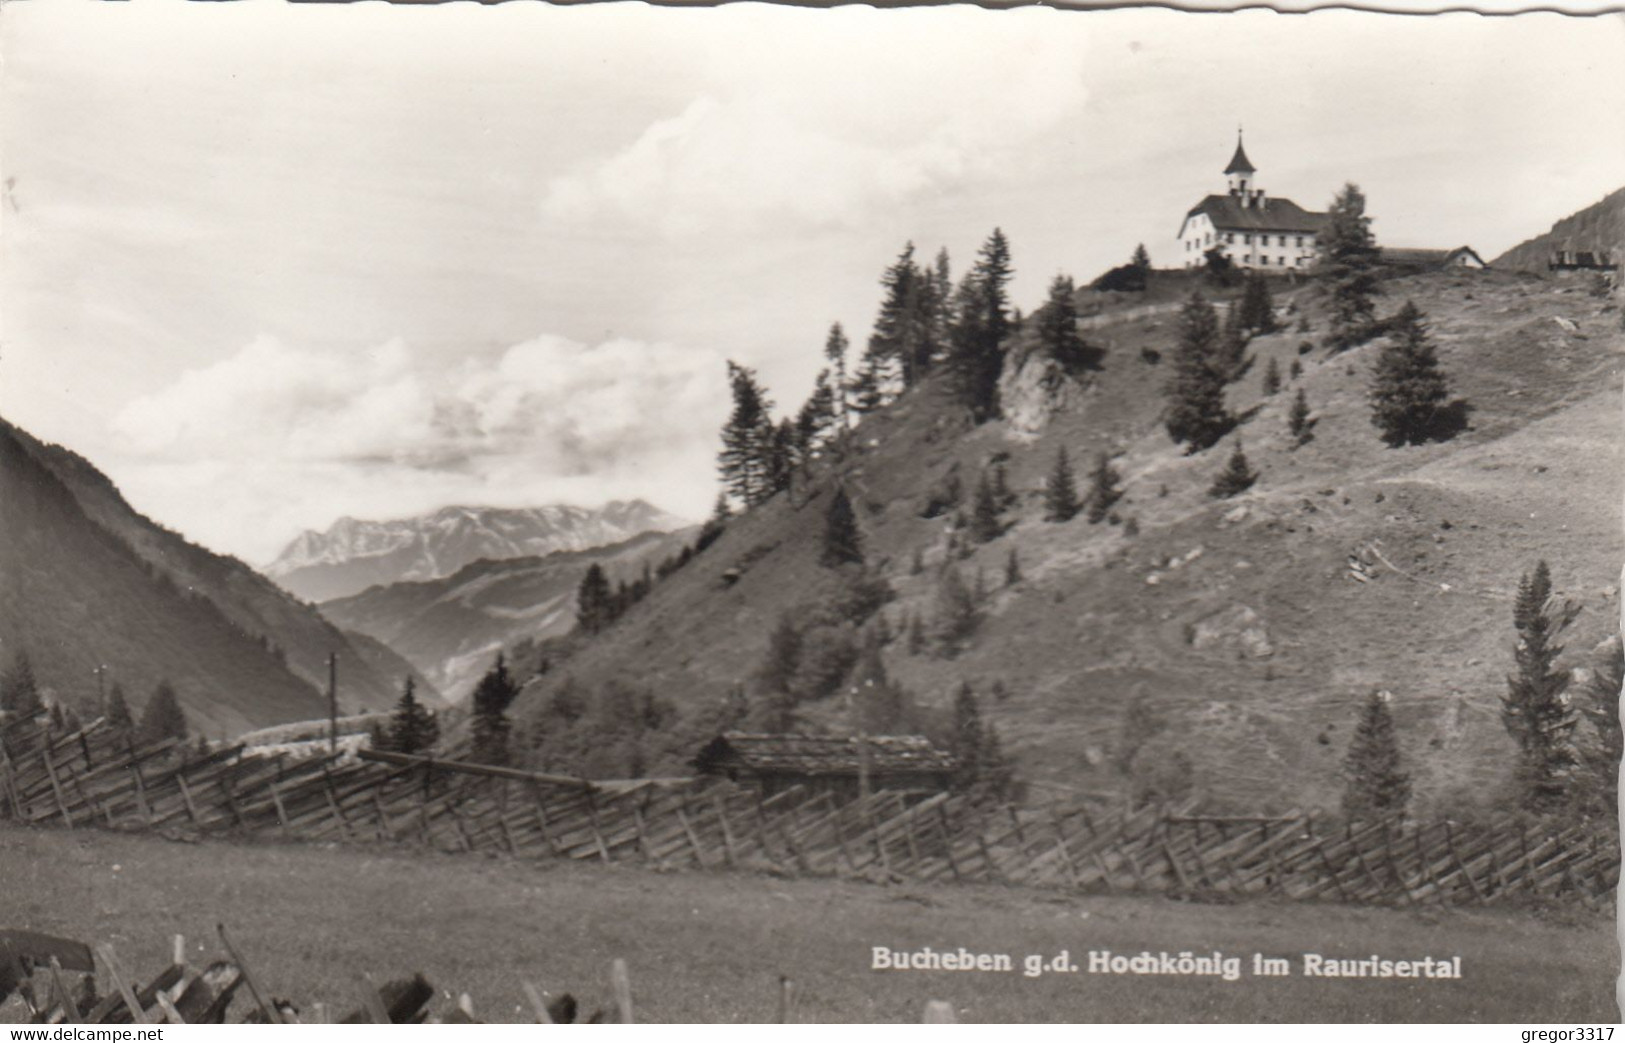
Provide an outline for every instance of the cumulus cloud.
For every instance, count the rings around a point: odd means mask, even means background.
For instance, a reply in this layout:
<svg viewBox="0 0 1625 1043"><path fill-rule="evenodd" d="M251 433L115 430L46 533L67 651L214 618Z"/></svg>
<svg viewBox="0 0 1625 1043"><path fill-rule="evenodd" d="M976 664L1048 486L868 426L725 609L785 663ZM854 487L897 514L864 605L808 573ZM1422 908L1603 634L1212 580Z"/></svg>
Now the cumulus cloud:
<svg viewBox="0 0 1625 1043"><path fill-rule="evenodd" d="M261 337L217 363L184 374L164 389L131 403L112 420L130 459L126 480L134 493L149 492L170 507L162 520L225 549L263 560L300 527L323 527L336 516L384 517L415 513L453 502L522 505L561 501L592 504L611 498L642 496L676 511L699 514L714 493L715 435L728 410L723 361L714 352L622 339L592 345L546 334L487 357L438 364L421 359L399 340L357 354L316 351Z"/></svg>
<svg viewBox="0 0 1625 1043"><path fill-rule="evenodd" d="M759 227L857 227L880 210L935 191L1004 173L1042 136L1056 131L1086 103L1080 40L1051 18L1001 15L969 27L962 16L914 19L905 47L892 33L869 39L860 30L885 13L853 11L795 36L765 36L713 54L711 85L676 114L653 123L618 151L548 183L541 204L545 217L566 222L621 218L678 237L704 231L747 231Z"/></svg>

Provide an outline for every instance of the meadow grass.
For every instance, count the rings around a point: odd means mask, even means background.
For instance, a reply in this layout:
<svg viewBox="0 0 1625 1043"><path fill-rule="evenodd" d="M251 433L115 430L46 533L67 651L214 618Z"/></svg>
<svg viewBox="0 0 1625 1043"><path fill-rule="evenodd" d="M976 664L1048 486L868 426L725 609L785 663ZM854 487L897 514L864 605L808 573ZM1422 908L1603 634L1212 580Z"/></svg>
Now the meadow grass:
<svg viewBox="0 0 1625 1043"><path fill-rule="evenodd" d="M964 1021L1249 1022L1492 1021L1585 1023L1617 1020L1613 986L1619 966L1611 908L1552 916L1521 909L1383 909L1267 902L1203 905L1150 896L1083 896L998 886L900 885L578 864L558 865L397 849L258 842L179 843L148 835L25 829L0 824L0 927L24 927L112 945L140 979L165 964L172 934L185 934L198 963L222 954L213 927L223 921L251 968L274 995L348 1009L358 1006L363 969L381 980L421 970L441 990L469 993L486 1021L523 1021L521 980L575 995L590 1009L611 1006L607 970L614 956L627 959L640 1021L772 1021L781 974L798 983L798 1020L838 1022L917 1021L927 999L949 1000ZM1081 965L1092 948L1122 953L1220 950L1250 965L1253 952L1292 959L1293 977L1239 979L1120 977L1086 972L1025 977L1022 956L1066 951ZM1304 952L1398 958L1463 956L1464 980L1324 980L1296 975ZM870 948L1010 953L1014 973L870 970ZM14 1000L0 1020L21 1016Z"/></svg>

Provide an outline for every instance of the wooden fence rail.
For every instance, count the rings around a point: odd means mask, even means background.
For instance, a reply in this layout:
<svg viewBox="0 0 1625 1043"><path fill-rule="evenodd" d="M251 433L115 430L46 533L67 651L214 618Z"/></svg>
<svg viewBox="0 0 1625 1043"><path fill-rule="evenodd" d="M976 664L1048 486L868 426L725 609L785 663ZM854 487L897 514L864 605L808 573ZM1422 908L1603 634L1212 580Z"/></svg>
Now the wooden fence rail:
<svg viewBox="0 0 1625 1043"><path fill-rule="evenodd" d="M415 843L446 852L500 851L518 857L906 880L1005 883L1090 892L1158 892L1200 896L1271 895L1291 899L1408 905L1424 902L1488 905L1512 895L1601 897L1612 892L1620 875L1619 841L1566 823L1504 819L1486 824L1389 821L1337 823L1296 812L1279 816L1200 817L1194 807L1125 809L1109 816L1082 806L1018 807L973 802L962 794L883 790L846 803L795 787L769 797L729 783L696 779L605 782L366 751L356 760L254 755L238 746L199 755L171 741L143 744L99 721L72 732L51 731L42 717L0 729L0 818L65 828L172 829L198 833L265 832L306 839Z"/></svg>

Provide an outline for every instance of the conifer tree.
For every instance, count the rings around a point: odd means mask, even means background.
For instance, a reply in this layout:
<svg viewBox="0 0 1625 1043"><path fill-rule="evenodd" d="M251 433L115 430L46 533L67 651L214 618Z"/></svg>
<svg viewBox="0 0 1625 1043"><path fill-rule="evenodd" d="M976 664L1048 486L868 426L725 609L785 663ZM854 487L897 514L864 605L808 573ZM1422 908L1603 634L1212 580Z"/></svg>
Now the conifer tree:
<svg viewBox="0 0 1625 1043"><path fill-rule="evenodd" d="M1590 777L1589 788L1599 811L1611 821L1618 821L1618 794L1622 749L1625 745L1620 716L1621 689L1625 687L1625 647L1617 633L1606 642L1583 693L1582 712L1592 727L1592 740L1585 748L1583 759Z"/></svg>
<svg viewBox="0 0 1625 1043"><path fill-rule="evenodd" d="M1267 363L1262 382L1263 395L1272 396L1280 390L1282 382L1281 376L1277 360L1272 356Z"/></svg>
<svg viewBox="0 0 1625 1043"><path fill-rule="evenodd" d="M475 763L499 766L509 763L511 726L506 711L520 689L506 668L504 655L499 652L495 662L477 684L471 699L472 717L472 758Z"/></svg>
<svg viewBox="0 0 1625 1043"><path fill-rule="evenodd" d="M1007 510L1015 504L1017 498L1009 486L1007 469L1001 461L991 467L991 487L997 509L1001 511Z"/></svg>
<svg viewBox="0 0 1625 1043"><path fill-rule="evenodd" d="M128 732L134 729L134 720L121 684L115 681L109 692L103 713L108 727L121 732Z"/></svg>
<svg viewBox="0 0 1625 1043"><path fill-rule="evenodd" d="M1256 482L1258 475L1250 467L1239 440L1224 468L1216 478L1209 490L1209 496L1216 499L1230 498L1247 490Z"/></svg>
<svg viewBox="0 0 1625 1043"><path fill-rule="evenodd" d="M1330 331L1328 341L1332 347L1339 350L1354 346L1366 338L1374 316L1374 297L1378 289L1377 274L1380 252L1370 229L1371 219L1365 216L1366 199L1357 186L1349 182L1337 195L1328 211L1328 225L1323 237L1320 268L1330 287Z"/></svg>
<svg viewBox="0 0 1625 1043"><path fill-rule="evenodd" d="M1187 452L1195 452L1213 445L1233 426L1233 419L1225 407L1224 394L1225 377L1216 358L1218 326L1214 308L1196 291L1180 313L1180 341L1174 356L1173 374L1165 390L1168 401L1164 423L1173 441L1187 444Z"/></svg>
<svg viewBox="0 0 1625 1043"><path fill-rule="evenodd" d="M1304 389L1300 386L1297 390L1288 416L1289 430L1294 440L1294 446L1301 446L1312 438L1312 424L1310 420L1310 411L1307 403Z"/></svg>
<svg viewBox="0 0 1625 1043"><path fill-rule="evenodd" d="M1388 343L1378 355L1369 392L1373 423L1390 446L1421 443L1442 434L1442 420L1449 391L1447 380L1439 365L1422 313L1408 300L1390 324Z"/></svg>
<svg viewBox="0 0 1625 1043"><path fill-rule="evenodd" d="M848 412L863 415L879 409L885 404L886 398L883 386L883 375L875 358L865 353L848 387Z"/></svg>
<svg viewBox="0 0 1625 1043"><path fill-rule="evenodd" d="M408 675L405 681L402 694L391 717L388 733L388 749L405 754L417 754L432 747L439 738L439 728L435 716L416 699L414 679Z"/></svg>
<svg viewBox="0 0 1625 1043"><path fill-rule="evenodd" d="M820 564L832 568L850 564L862 564L864 560L861 537L851 502L843 486L837 486L826 515Z"/></svg>
<svg viewBox="0 0 1625 1043"><path fill-rule="evenodd" d="M1516 672L1507 677L1508 693L1502 697L1502 722L1519 747L1517 779L1522 805L1530 811L1552 811L1563 803L1577 758L1572 736L1577 719L1565 695L1572 673L1555 665L1564 648L1557 640L1578 615L1579 606L1554 598L1548 565L1541 559L1532 573L1522 575L1514 601L1514 626L1519 638L1514 653Z"/></svg>
<svg viewBox="0 0 1625 1043"><path fill-rule="evenodd" d="M1297 358L1293 358L1290 364L1289 371L1289 379L1296 381L1302 375L1303 370L1301 362Z"/></svg>
<svg viewBox="0 0 1625 1043"><path fill-rule="evenodd" d="M607 577L599 563L593 562L586 571L577 589L577 625L588 634L598 634L614 620L613 596Z"/></svg>
<svg viewBox="0 0 1625 1043"><path fill-rule="evenodd" d="M1239 320L1242 327L1260 334L1272 333L1279 329L1275 319L1273 302L1267 280L1262 274L1254 273L1248 277L1244 286L1242 299L1239 306L1240 316Z"/></svg>
<svg viewBox="0 0 1625 1043"><path fill-rule="evenodd" d="M906 701L904 692L889 676L885 668L881 647L883 642L872 632L866 639L851 672L849 690L853 699L852 710L856 716L855 724L864 732L870 734L887 734L896 731L904 722Z"/></svg>
<svg viewBox="0 0 1625 1043"><path fill-rule="evenodd" d="M796 421L796 437L795 442L800 462L804 467L808 466L813 453L827 444L834 436L837 421L836 414L836 399L830 369L821 369L816 378L813 391L799 412Z"/></svg>
<svg viewBox="0 0 1625 1043"><path fill-rule="evenodd" d="M1006 586L1013 586L1020 582L1022 577L1018 553L1015 547L1011 547L1006 561L1004 579Z"/></svg>
<svg viewBox="0 0 1625 1043"><path fill-rule="evenodd" d="M910 241L894 263L888 267L882 278L883 297L865 355L875 361L875 369L882 379L895 375L900 378L905 386L912 384L916 376L914 368L920 335L920 283L924 274L913 261L914 244Z"/></svg>
<svg viewBox="0 0 1625 1043"><path fill-rule="evenodd" d="M1362 710L1344 765L1345 789L1342 802L1343 813L1351 819L1367 819L1391 816L1403 813L1411 795L1410 775L1400 770L1400 754L1395 726L1388 704L1388 693L1373 690Z"/></svg>
<svg viewBox="0 0 1625 1043"><path fill-rule="evenodd" d="M725 491L719 493L711 516L701 527L696 539L692 553L697 553L704 550L718 539L725 530L732 514ZM683 557L681 562L686 562L687 558ZM689 553L685 547L684 555Z"/></svg>
<svg viewBox="0 0 1625 1043"><path fill-rule="evenodd" d="M949 747L955 762L955 784L962 789L972 788L981 778L981 760L985 739L980 710L974 691L969 681L962 681L953 699L953 729Z"/></svg>
<svg viewBox="0 0 1625 1043"><path fill-rule="evenodd" d="M998 537L1002 532L1002 526L999 515L999 506L986 472L981 477L975 490L970 528L970 535L977 543L986 543Z"/></svg>
<svg viewBox="0 0 1625 1043"><path fill-rule="evenodd" d="M938 649L944 655L952 656L975 631L980 621L979 607L973 593L956 566L949 564L943 571L939 579L935 599L935 637Z"/></svg>
<svg viewBox="0 0 1625 1043"><path fill-rule="evenodd" d="M1007 286L1012 274L1009 245L1001 230L995 229L979 252L976 263L960 284L955 294L956 320L946 361L956 398L979 423L997 417L999 413L997 387L1003 364L1003 341L1012 328Z"/></svg>
<svg viewBox="0 0 1625 1043"><path fill-rule="evenodd" d="M793 682L801 665L802 635L790 613L786 612L780 614L768 639L768 644L756 673L757 682L763 691L793 691Z"/></svg>
<svg viewBox="0 0 1625 1043"><path fill-rule="evenodd" d="M1134 251L1130 262L1131 266L1144 272L1151 270L1151 260L1144 244L1140 243L1136 247Z"/></svg>
<svg viewBox="0 0 1625 1043"><path fill-rule="evenodd" d="M773 491L769 478L769 470L775 431L771 416L772 405L752 370L729 361L728 373L733 402L731 414L722 431L723 448L719 455L719 468L725 488L748 509L765 500Z"/></svg>
<svg viewBox="0 0 1625 1043"><path fill-rule="evenodd" d="M1076 516L1081 507L1078 498L1072 471L1064 444L1058 448L1056 457L1045 487L1045 520L1051 522L1065 522Z"/></svg>
<svg viewBox="0 0 1625 1043"><path fill-rule="evenodd" d="M850 391L847 367L847 357L849 342L839 321L831 325L823 352L832 372L831 388L836 422L840 436L844 436L850 427L848 395Z"/></svg>
<svg viewBox="0 0 1625 1043"><path fill-rule="evenodd" d="M19 648L13 657L11 664L0 677L0 709L25 718L38 713L44 709L31 661L25 649Z"/></svg>
<svg viewBox="0 0 1625 1043"><path fill-rule="evenodd" d="M1068 371L1080 369L1086 363L1086 347L1077 327L1078 318L1075 298L1076 288L1071 276L1057 275L1050 286L1048 299L1039 310L1037 334L1042 350L1054 361Z"/></svg>
<svg viewBox="0 0 1625 1043"><path fill-rule="evenodd" d="M1102 452L1098 455L1096 465L1090 476L1090 490L1088 501L1087 519L1092 524L1097 524L1107 518L1113 505L1121 498L1122 492L1118 484L1122 477L1111 465L1106 453Z"/></svg>
<svg viewBox="0 0 1625 1043"><path fill-rule="evenodd" d="M1240 306L1233 305L1226 311L1213 352L1215 366L1222 380L1227 383L1236 379L1245 371L1247 361L1246 353L1249 337L1242 323Z"/></svg>
<svg viewBox="0 0 1625 1043"><path fill-rule="evenodd" d="M768 495L791 490L796 467L796 426L786 417L773 428L767 451L765 481Z"/></svg>
<svg viewBox="0 0 1625 1043"><path fill-rule="evenodd" d="M175 691L168 681L160 681L155 688L144 709L140 726L141 741L150 743L168 738L183 740L187 737L188 729L186 718Z"/></svg>

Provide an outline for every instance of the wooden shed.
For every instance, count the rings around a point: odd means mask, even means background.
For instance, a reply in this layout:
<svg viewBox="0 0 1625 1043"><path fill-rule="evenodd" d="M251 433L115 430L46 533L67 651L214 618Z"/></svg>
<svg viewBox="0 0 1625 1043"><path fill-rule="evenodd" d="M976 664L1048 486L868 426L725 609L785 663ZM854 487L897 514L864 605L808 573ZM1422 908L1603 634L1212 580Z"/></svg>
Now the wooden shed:
<svg viewBox="0 0 1625 1043"><path fill-rule="evenodd" d="M1461 246L1453 249L1412 248L1400 247L1383 247L1381 253L1381 260L1386 266L1417 271L1424 271L1459 268L1480 269L1489 267L1470 246Z"/></svg>
<svg viewBox="0 0 1625 1043"><path fill-rule="evenodd" d="M867 768L870 789L888 788L938 792L951 785L955 764L953 756L921 736L889 736L849 737L727 732L709 741L693 759L692 764L701 775L719 775L744 784L758 786L766 796L797 785L849 799L859 795L861 773Z"/></svg>

